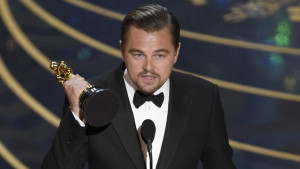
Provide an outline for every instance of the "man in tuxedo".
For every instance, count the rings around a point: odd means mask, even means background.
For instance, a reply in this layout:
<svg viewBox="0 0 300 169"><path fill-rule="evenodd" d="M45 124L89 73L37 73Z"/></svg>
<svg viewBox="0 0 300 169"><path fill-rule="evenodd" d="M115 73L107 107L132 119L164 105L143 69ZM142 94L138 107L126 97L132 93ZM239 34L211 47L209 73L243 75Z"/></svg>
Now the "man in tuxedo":
<svg viewBox="0 0 300 169"><path fill-rule="evenodd" d="M136 9L128 14L124 19L122 25L120 47L124 63L112 71L99 76L89 82L77 74L63 84L68 100L65 107L63 116L52 146L43 161L42 168L57 169L76 169L83 168L86 162L91 169L101 168L106 169L142 169L149 168L149 157L144 148L145 143L140 139L139 128L144 120L151 119L156 127L156 133L152 144L153 150L153 167L159 169L196 169L201 160L204 169L234 169L235 167L232 161L232 151L228 143L223 111L220 101L218 87L208 81L188 75L172 71L174 65L178 58L180 47L179 37L180 33L180 27L176 17L165 8L158 5L148 5ZM119 110L112 122L105 126L97 128L86 125L78 100L81 92L91 84L109 89L116 93L120 101ZM157 98L143 102L137 98L138 95L145 98Z"/></svg>

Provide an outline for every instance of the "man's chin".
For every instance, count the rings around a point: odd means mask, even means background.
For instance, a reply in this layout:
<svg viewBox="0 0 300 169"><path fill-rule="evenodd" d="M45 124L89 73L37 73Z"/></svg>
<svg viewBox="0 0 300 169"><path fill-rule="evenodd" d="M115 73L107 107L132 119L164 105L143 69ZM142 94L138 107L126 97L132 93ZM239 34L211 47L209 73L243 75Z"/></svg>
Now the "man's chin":
<svg viewBox="0 0 300 169"><path fill-rule="evenodd" d="M150 87L139 87L138 90L144 94L146 95L150 95L154 93L157 89L154 87L148 88Z"/></svg>

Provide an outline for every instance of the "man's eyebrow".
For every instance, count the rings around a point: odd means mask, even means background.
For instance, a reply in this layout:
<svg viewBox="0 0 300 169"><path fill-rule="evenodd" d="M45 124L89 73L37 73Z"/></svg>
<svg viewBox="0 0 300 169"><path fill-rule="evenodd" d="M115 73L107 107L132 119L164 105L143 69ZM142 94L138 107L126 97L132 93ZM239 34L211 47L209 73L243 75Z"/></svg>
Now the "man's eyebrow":
<svg viewBox="0 0 300 169"><path fill-rule="evenodd" d="M165 49L157 49L159 50L155 50L155 52L163 52L169 54L171 52L169 50Z"/></svg>
<svg viewBox="0 0 300 169"><path fill-rule="evenodd" d="M127 52L132 53L136 52L141 53L145 53L143 51L136 49L131 49Z"/></svg>
<svg viewBox="0 0 300 169"><path fill-rule="evenodd" d="M169 50L165 49L157 49L159 50L155 50L154 52L159 53L159 52L163 52L168 54L171 52ZM129 49L129 51L127 52L132 53L136 52L139 53L145 53L141 50L137 49Z"/></svg>

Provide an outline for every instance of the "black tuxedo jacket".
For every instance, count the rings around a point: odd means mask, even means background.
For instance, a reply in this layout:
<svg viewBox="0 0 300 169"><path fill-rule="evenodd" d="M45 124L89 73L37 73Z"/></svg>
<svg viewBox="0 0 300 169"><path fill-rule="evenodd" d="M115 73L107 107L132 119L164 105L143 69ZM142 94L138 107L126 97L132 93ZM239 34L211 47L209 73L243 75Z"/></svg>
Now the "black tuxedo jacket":
<svg viewBox="0 0 300 169"><path fill-rule="evenodd" d="M156 169L196 169L200 159L204 169L233 169L235 168L232 162L232 151L228 143L228 139L224 119L223 110L221 105L217 86L207 81L187 75L176 72L172 72L170 79L170 88L169 111L165 133L158 163ZM120 100L120 110L110 125L101 128L85 127L80 127L67 107L50 150L45 157L42 166L45 169L77 169L84 167L84 163L88 162L89 169L146 169L145 164L138 136L132 111L130 105L123 78L123 73L125 68L124 64L115 70L96 78L90 83L92 84L113 90L118 96Z"/></svg>

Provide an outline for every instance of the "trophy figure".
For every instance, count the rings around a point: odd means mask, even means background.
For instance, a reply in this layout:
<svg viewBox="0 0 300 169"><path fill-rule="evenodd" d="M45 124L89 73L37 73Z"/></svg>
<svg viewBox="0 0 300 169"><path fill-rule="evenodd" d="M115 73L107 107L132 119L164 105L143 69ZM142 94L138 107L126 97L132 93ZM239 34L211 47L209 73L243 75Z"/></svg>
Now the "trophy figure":
<svg viewBox="0 0 300 169"><path fill-rule="evenodd" d="M79 98L79 103L80 107L83 112L85 121L92 127L101 127L106 125L110 123L118 111L119 105L118 98L111 90L98 87L91 85L82 91ZM50 67L54 72L54 74L58 83L63 84L73 76L74 76L72 69L62 60L59 64L54 61L50 63Z"/></svg>

